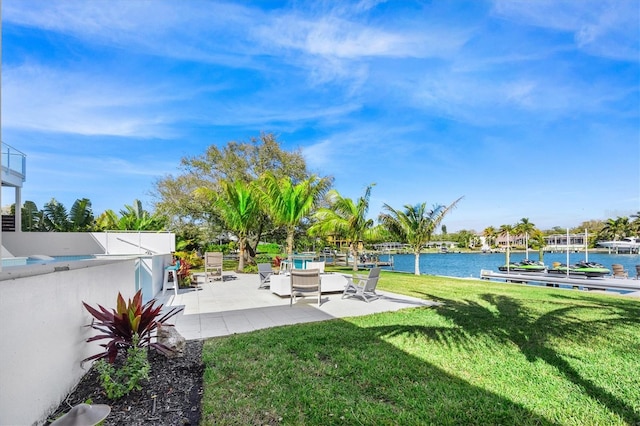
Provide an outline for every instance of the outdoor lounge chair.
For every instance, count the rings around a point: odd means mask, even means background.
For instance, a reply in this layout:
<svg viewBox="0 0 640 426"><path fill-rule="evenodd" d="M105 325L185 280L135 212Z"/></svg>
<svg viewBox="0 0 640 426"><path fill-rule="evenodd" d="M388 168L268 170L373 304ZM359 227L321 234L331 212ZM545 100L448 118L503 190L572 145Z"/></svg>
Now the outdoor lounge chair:
<svg viewBox="0 0 640 426"><path fill-rule="evenodd" d="M628 272L624 270L624 266L621 264L613 264L612 267L613 278L628 278Z"/></svg>
<svg viewBox="0 0 640 426"><path fill-rule="evenodd" d="M291 307L297 294L302 294L315 291L318 295L318 306L321 306L321 286L320 273L318 269L307 269L303 270L295 269L290 270L290 282L291 292L290 305Z"/></svg>
<svg viewBox="0 0 640 426"><path fill-rule="evenodd" d="M342 297L349 296L355 296L362 297L367 303L380 297L375 291L379 278L381 267L375 267L370 270L368 276L356 274L355 277L349 278Z"/></svg>
<svg viewBox="0 0 640 426"><path fill-rule="evenodd" d="M636 273L636 280L639 279L640 279L640 265L635 265Z"/></svg>
<svg viewBox="0 0 640 426"><path fill-rule="evenodd" d="M213 279L218 279L222 280L223 258L223 252L205 252L205 271L206 281L210 281Z"/></svg>
<svg viewBox="0 0 640 426"><path fill-rule="evenodd" d="M270 278L273 273L272 267L270 263L258 263L258 271L259 279L260 283L258 289L270 287Z"/></svg>

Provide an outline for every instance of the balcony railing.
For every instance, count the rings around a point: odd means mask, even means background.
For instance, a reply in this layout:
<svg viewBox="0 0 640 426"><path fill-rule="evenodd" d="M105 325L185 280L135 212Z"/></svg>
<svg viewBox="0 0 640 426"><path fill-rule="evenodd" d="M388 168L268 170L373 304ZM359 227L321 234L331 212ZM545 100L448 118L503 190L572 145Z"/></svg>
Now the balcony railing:
<svg viewBox="0 0 640 426"><path fill-rule="evenodd" d="M2 179L3 185L22 186L22 184L26 178L26 154L3 142L1 143L1 157Z"/></svg>

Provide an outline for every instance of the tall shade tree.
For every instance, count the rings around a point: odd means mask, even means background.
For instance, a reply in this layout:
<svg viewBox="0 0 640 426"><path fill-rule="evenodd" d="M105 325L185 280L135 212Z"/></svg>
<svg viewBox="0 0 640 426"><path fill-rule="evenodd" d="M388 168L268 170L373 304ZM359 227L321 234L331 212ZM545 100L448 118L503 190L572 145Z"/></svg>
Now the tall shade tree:
<svg viewBox="0 0 640 426"><path fill-rule="evenodd" d="M447 213L457 206L463 197L460 197L448 206L440 205L436 205L429 211L424 203L413 205L405 205L403 210L397 210L386 204L383 205L384 212L380 214L379 221L393 234L411 246L414 254L414 275L420 275L420 270L419 266L421 250L428 244L435 229L441 222Z"/></svg>
<svg viewBox="0 0 640 426"><path fill-rule="evenodd" d="M345 237L349 243L351 253L354 259L352 267L354 271L358 271L359 247L360 242L377 235L373 220L368 218L369 202L372 187L376 184L372 184L367 187L363 196L359 198L356 202L349 198L342 197L337 190L332 190L327 193L328 208L319 208L313 218L317 221L309 228L309 233L313 235L318 235L337 234Z"/></svg>
<svg viewBox="0 0 640 426"><path fill-rule="evenodd" d="M221 194L223 181L241 181L248 183L259 179L262 174L269 171L279 178L290 177L295 183L310 177L303 155L300 150L284 150L273 134L263 133L258 137L245 142L231 141L224 145L212 143L203 154L182 158L180 174L166 176L156 182L155 186L156 204L156 212L169 218L170 228L180 234L189 229L198 229L197 239L203 244L212 241L225 232L224 224L213 204L204 199L200 199L194 195L199 188L207 188L217 194ZM255 251L263 233L269 232L273 234L276 227L265 214L256 219L259 224L249 237L251 253Z"/></svg>
<svg viewBox="0 0 640 426"><path fill-rule="evenodd" d="M238 271L243 271L245 265L246 253L247 237L251 229L255 224L255 220L260 211L257 194L252 184L241 181L230 182L222 181L222 192L219 198L214 201L215 206L228 229L238 238L239 260ZM209 194L214 197L214 193Z"/></svg>
<svg viewBox="0 0 640 426"><path fill-rule="evenodd" d="M297 183L290 177L278 177L270 172L265 172L259 182L262 193L262 199L271 219L276 225L285 227L286 233L286 247L288 259L292 261L295 234L296 229L311 212L331 184L331 179L321 178L314 175Z"/></svg>

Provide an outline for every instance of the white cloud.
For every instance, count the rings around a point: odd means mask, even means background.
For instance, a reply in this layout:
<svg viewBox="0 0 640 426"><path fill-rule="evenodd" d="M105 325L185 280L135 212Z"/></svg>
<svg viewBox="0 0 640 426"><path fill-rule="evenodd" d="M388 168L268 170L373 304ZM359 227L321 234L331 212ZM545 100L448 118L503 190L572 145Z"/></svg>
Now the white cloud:
<svg viewBox="0 0 640 426"><path fill-rule="evenodd" d="M639 6L637 0L583 0L579 1L571 0L494 0L494 11L498 16L535 26L573 33L576 46L593 55L633 61L637 61L640 54L640 19Z"/></svg>

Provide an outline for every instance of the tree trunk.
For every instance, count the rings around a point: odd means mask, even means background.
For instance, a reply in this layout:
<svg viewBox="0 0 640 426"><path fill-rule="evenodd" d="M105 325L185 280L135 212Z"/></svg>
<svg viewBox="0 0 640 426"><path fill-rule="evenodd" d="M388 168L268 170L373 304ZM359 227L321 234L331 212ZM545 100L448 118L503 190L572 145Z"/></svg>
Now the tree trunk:
<svg viewBox="0 0 640 426"><path fill-rule="evenodd" d="M358 255L357 246L352 244L352 251L351 249L353 256L353 265L352 270L354 271L358 271ZM347 258L348 260L348 255Z"/></svg>
<svg viewBox="0 0 640 426"><path fill-rule="evenodd" d="M414 252L415 259L414 260L414 274L416 275L420 275L419 264L420 255L420 251L419 250Z"/></svg>
<svg viewBox="0 0 640 426"><path fill-rule="evenodd" d="M240 238L239 241L239 257L238 272L242 272L244 269L245 248L246 242L245 238Z"/></svg>
<svg viewBox="0 0 640 426"><path fill-rule="evenodd" d="M288 260L293 263L293 246L294 234L295 230L293 229L288 229L287 232L287 240L286 238L287 246L287 252Z"/></svg>

